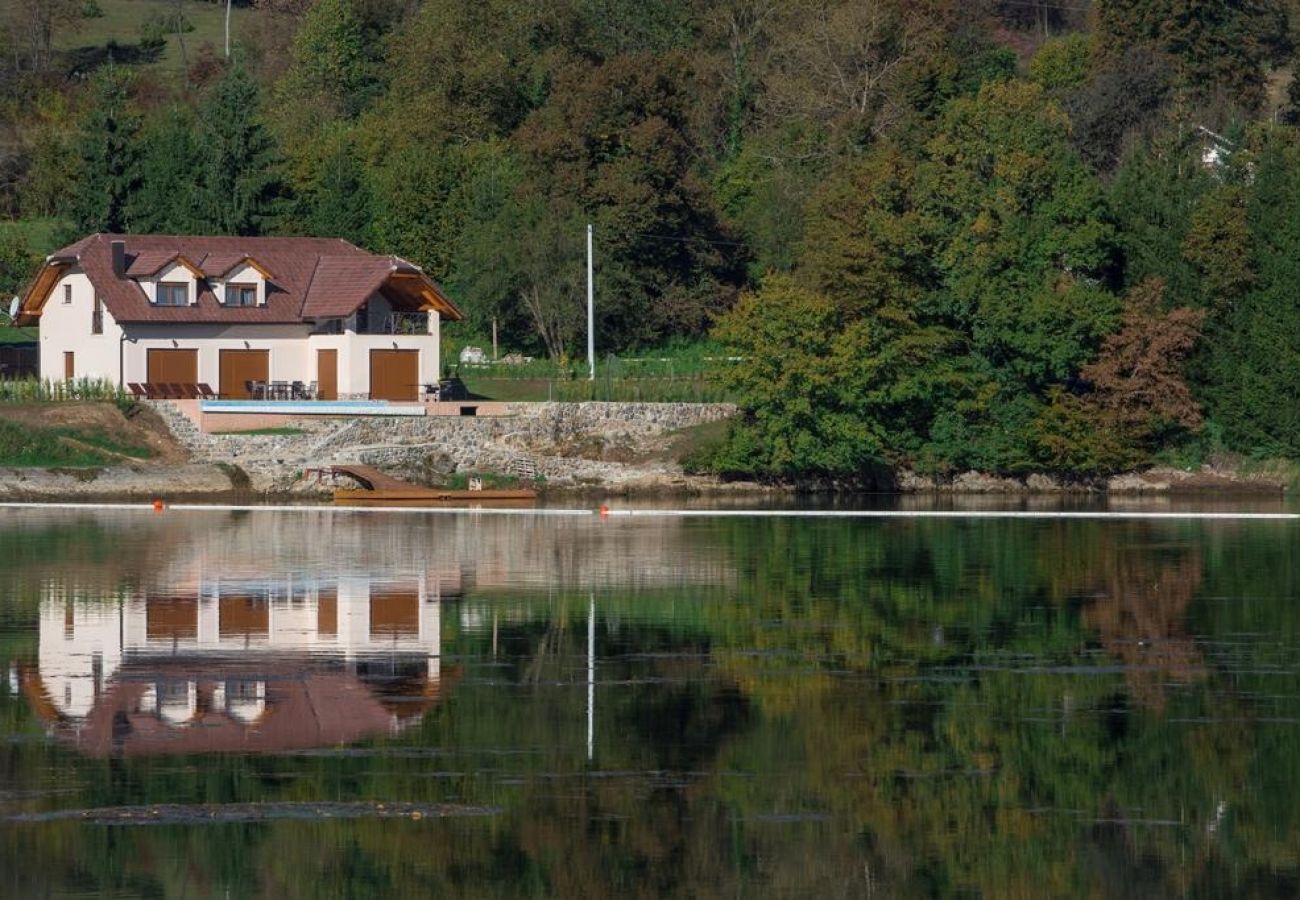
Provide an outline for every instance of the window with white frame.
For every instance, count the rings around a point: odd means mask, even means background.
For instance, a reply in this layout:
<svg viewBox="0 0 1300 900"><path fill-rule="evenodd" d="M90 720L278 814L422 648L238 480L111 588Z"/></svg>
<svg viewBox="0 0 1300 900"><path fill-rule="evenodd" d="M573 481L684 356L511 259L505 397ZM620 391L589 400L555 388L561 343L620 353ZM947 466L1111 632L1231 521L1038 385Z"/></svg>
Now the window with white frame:
<svg viewBox="0 0 1300 900"><path fill-rule="evenodd" d="M157 285L156 304L164 306L183 306L188 305L188 285L182 282L161 282Z"/></svg>

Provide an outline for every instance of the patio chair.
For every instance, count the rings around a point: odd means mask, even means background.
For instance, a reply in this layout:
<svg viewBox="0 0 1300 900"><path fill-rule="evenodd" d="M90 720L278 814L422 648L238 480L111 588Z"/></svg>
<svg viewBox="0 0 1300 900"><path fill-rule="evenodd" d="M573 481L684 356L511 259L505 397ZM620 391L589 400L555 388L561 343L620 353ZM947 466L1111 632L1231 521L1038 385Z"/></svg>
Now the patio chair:
<svg viewBox="0 0 1300 900"><path fill-rule="evenodd" d="M198 391L201 399L208 400L213 400L218 399L218 396L207 383L199 383L197 386Z"/></svg>
<svg viewBox="0 0 1300 900"><path fill-rule="evenodd" d="M180 385L184 399L198 399L201 397L197 384L191 383L184 383Z"/></svg>
<svg viewBox="0 0 1300 900"><path fill-rule="evenodd" d="M164 398L174 400L183 398L183 393L179 384L175 383L165 383L161 386L164 394Z"/></svg>
<svg viewBox="0 0 1300 900"><path fill-rule="evenodd" d="M146 399L150 396L148 392L140 383L128 383L127 386L131 394L133 399L137 400Z"/></svg>
<svg viewBox="0 0 1300 900"><path fill-rule="evenodd" d="M305 395L306 389L305 384L300 381L293 381L290 387L290 399L299 400L306 399Z"/></svg>
<svg viewBox="0 0 1300 900"><path fill-rule="evenodd" d="M304 392L305 396L304 399L311 400L317 399L318 385L316 381L312 381L307 386Z"/></svg>

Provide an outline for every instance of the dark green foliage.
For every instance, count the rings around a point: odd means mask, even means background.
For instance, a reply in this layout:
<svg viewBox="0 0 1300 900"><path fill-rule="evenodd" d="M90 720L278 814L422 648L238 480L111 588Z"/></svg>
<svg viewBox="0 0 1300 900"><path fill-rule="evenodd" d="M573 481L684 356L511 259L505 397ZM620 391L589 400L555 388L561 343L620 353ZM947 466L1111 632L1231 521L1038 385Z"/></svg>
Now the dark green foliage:
<svg viewBox="0 0 1300 900"><path fill-rule="evenodd" d="M1263 135L1255 164L1248 218L1255 263L1248 292L1218 298L1208 329L1208 353L1202 389L1210 416L1221 428L1225 442L1234 449L1260 455L1294 456L1300 452L1300 307L1294 291L1300 277L1300 152L1291 133L1278 129Z"/></svg>
<svg viewBox="0 0 1300 900"><path fill-rule="evenodd" d="M1085 9L948 0L730 0L649 4L615 0L424 0L259 1L258 74L212 57L173 86L145 64L131 73L77 56L77 78L90 71L87 89L27 79L0 56L0 85L31 102L0 106L0 125L23 137L0 150L0 208L50 219L48 230L74 239L91 230L331 235L412 260L444 284L468 315L447 337L485 345L495 325L501 345L567 366L585 350L585 226L595 225L597 346L601 354L700 339L718 323L746 354L780 356L781 371L757 367L775 384L737 379L749 415L717 457L728 471L857 476L883 462L931 470L1059 468L1095 472L1190 452L1291 453L1290 254L1290 187L1276 161L1296 139L1297 78L1283 91L1294 54L1284 0L1098 0ZM1205 340L1175 354L1171 374L1191 382L1205 422L1114 427L1087 372L1107 362L1107 341L1128 333L1127 349L1149 345L1142 327L1122 325L1122 300L1155 278L1164 286L1146 323L1203 310ZM760 320L768 300L786 318L774 332ZM743 291L757 296L737 319L727 313Z"/></svg>
<svg viewBox="0 0 1300 900"><path fill-rule="evenodd" d="M1121 55L1136 49L1148 53L1164 53L1175 59L1178 84L1192 93L1205 97L1221 92L1231 102L1246 108L1255 108L1262 102L1267 65L1283 60L1290 48L1285 2L1279 0L1098 0L1098 51L1107 56Z"/></svg>
<svg viewBox="0 0 1300 900"><path fill-rule="evenodd" d="M140 181L138 133L142 122L130 96L132 79L126 71L110 66L98 72L90 88L91 98L87 112L79 126L81 134L78 147L79 173L74 190L69 198L68 214L80 232L87 233L98 231L123 232L129 227L128 204Z"/></svg>
<svg viewBox="0 0 1300 900"><path fill-rule="evenodd" d="M334 143L311 182L302 186L300 195L302 231L307 234L325 237L340 237L362 247L371 245L373 212L369 185L362 167L346 134Z"/></svg>
<svg viewBox="0 0 1300 900"><path fill-rule="evenodd" d="M202 153L202 174L198 196L197 231L219 234L259 234L269 230L281 209L282 183L279 169L281 162L279 151L261 118L257 85L243 66L235 62L212 88L200 110L199 142Z"/></svg>
<svg viewBox="0 0 1300 900"><path fill-rule="evenodd" d="M187 110L173 109L159 114L140 134L141 155L139 185L128 201L128 217L132 230L145 233L187 234L195 231L199 199L196 195L196 185L201 184L203 159L195 134L196 124Z"/></svg>

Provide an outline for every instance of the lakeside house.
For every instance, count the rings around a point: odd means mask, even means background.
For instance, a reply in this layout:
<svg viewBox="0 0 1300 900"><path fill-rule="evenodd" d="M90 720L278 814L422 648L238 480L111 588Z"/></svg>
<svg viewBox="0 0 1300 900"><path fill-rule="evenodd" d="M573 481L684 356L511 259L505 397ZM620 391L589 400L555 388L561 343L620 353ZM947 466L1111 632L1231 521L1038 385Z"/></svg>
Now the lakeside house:
<svg viewBox="0 0 1300 900"><path fill-rule="evenodd" d="M343 240L330 238L126 235L96 233L50 254L19 302L17 324L39 324L40 377L51 380L104 379L124 388L132 383L210 385L222 398L247 399L250 383L301 382L318 399L420 400L423 385L439 381L441 319L460 320L464 314L419 267L399 257L371 254Z"/></svg>

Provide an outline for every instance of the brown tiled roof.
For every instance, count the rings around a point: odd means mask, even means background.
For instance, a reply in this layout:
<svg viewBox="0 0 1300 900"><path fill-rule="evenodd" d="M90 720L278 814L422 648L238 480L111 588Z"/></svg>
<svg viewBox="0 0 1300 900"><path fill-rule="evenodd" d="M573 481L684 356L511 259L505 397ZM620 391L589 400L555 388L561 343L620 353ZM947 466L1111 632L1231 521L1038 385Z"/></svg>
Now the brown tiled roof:
<svg viewBox="0 0 1300 900"><path fill-rule="evenodd" d="M202 261L201 267L206 277L211 278L219 278L225 275L241 263L248 261L256 268L266 270L264 266L247 253L215 253L210 255Z"/></svg>
<svg viewBox="0 0 1300 900"><path fill-rule="evenodd" d="M450 319L464 317L436 283L401 258L368 253L343 240L329 238L132 235L93 234L50 255L46 268L77 262L85 272L114 319L123 323L246 323L283 324L350 315L397 271L417 276L416 290L386 285L385 293L396 293L433 306ZM267 285L267 303L261 307L228 307L221 304L205 279L199 282L197 305L181 307L154 306L134 278L153 273L178 255L195 262L209 278L225 265L223 273L247 258L273 274ZM22 304L24 322L37 317L53 282L38 277ZM127 277L121 278L113 274L111 244L123 240L128 262Z"/></svg>
<svg viewBox="0 0 1300 900"><path fill-rule="evenodd" d="M154 275L175 258L177 254L164 251L150 251L138 253L132 257L128 256L127 275L131 277L146 277Z"/></svg>

